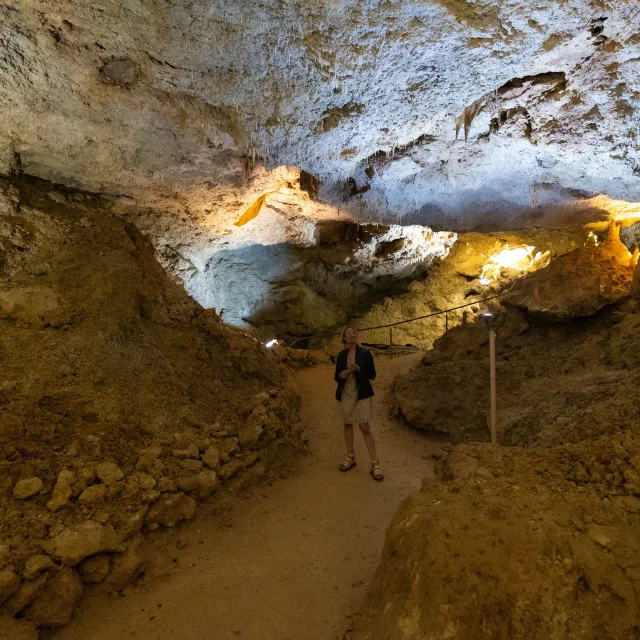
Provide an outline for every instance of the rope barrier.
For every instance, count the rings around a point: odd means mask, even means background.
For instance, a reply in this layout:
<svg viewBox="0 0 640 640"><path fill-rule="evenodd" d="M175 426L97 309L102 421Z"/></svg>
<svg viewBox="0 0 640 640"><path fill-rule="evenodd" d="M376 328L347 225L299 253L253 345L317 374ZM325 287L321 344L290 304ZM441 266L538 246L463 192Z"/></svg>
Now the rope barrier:
<svg viewBox="0 0 640 640"><path fill-rule="evenodd" d="M471 302L459 306L410 319L399 321L393 323L360 329L358 329L358 333L379 329L388 328L429 318L455 311L466 307L471 306L487 301L502 297L509 292L504 292L499 294ZM342 332L321 334L308 336L304 336L296 339L287 346L291 348L300 341L321 338L325 338L341 336Z"/></svg>

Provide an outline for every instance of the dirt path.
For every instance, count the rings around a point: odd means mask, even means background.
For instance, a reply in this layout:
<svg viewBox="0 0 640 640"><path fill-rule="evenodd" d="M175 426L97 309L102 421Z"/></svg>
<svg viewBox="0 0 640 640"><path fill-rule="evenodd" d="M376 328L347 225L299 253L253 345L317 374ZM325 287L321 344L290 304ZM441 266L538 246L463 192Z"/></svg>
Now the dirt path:
<svg viewBox="0 0 640 640"><path fill-rule="evenodd" d="M131 637L142 640L332 640L342 638L351 614L357 612L380 556L386 528L401 501L420 486L422 477L432 473L432 443L387 418L387 390L393 377L415 363L416 355L389 360L378 358L374 430L386 478L381 484L371 479L365 447L359 432L356 439L357 467L344 475L336 470L344 452L341 430L334 417L332 368L326 365L300 372L297 377L304 400L302 419L310 439L310 455L300 462L298 471L285 480L257 489L248 499L237 504L226 519L204 516L183 528L179 535L183 549L172 549L172 570L163 578L146 578L144 584L126 590L124 597L111 598L97 589L84 598L83 611L77 620L54 636L56 640L118 640Z"/></svg>

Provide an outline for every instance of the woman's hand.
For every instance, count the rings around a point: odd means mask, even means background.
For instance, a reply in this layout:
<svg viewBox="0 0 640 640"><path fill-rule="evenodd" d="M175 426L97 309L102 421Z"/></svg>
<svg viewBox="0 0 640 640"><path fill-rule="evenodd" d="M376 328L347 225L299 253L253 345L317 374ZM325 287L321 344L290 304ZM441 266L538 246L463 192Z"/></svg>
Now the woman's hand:
<svg viewBox="0 0 640 640"><path fill-rule="evenodd" d="M359 372L360 370L360 366L354 363L349 366L349 371L354 372Z"/></svg>
<svg viewBox="0 0 640 640"><path fill-rule="evenodd" d="M349 369L342 371L339 375L341 379L345 379L348 378L351 372Z"/></svg>

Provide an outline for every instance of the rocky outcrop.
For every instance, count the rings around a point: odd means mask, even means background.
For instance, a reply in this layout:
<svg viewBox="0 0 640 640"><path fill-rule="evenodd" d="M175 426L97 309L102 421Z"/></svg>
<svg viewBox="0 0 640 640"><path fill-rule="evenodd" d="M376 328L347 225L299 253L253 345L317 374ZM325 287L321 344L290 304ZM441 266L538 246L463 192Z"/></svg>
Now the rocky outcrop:
<svg viewBox="0 0 640 640"><path fill-rule="evenodd" d="M530 451L484 445L458 446L442 464L439 480L424 480L422 490L405 501L387 531L382 560L352 638L358 640L381 638L472 640L490 638L538 640L558 638L585 640L601 637L624 640L633 636L640 623L640 603L637 589L640 530L640 489L625 478L636 478L640 462L637 436L605 439L568 450ZM602 485L597 469L614 474L620 481Z"/></svg>
<svg viewBox="0 0 640 640"><path fill-rule="evenodd" d="M146 566L145 534L161 527L172 527L194 516L199 503L214 498L222 486L227 492L266 476L272 463L304 451L297 418L299 398L289 385L287 370L270 351L242 332L223 326L216 315L203 309L159 267L150 244L133 228L106 211L98 197L53 190L52 185L26 179L15 184L0 181L0 367L4 373L0 388L0 513L0 615L22 616L43 628L54 628L68 623L85 584L102 584L106 590L119 591L139 576ZM252 432L257 414L262 417L259 434ZM23 624L25 634L33 628Z"/></svg>
<svg viewBox="0 0 640 640"><path fill-rule="evenodd" d="M596 7L584 0L541 7L518 3L435 1L413 4L369 0L356 6L348 2L320 3L304 0L255 8L251 1L199 0L188 5L106 0L98 8L86 0L74 0L53 10L44 2L5 2L0 17L5 63L0 71L3 119L0 128L0 166L90 190L111 193L122 205L160 203L181 212L232 222L267 190L257 184L247 189L247 176L260 179L261 166L296 165L330 184L343 180L334 196L362 216L372 207L396 216L415 211L424 223L468 223L470 214L513 217L514 210L575 199L572 190L599 190L627 200L640 200L636 175L639 154L630 131L637 108L637 7L632 3L608 0Z"/></svg>
<svg viewBox="0 0 640 640"><path fill-rule="evenodd" d="M384 298L354 320L358 327L375 327L418 317L434 315L419 321L393 326L391 339L396 346L409 344L427 348L448 329L473 320L481 308L479 300L500 294L525 275L546 266L551 259L582 246L588 236L588 231L579 227L560 229L532 229L516 232L460 234L445 258L437 257L429 268L426 277L416 279L408 285L408 291ZM365 342L388 344L390 339L389 328L363 332L361 338ZM331 344L335 351L341 346L336 338ZM445 315L438 312L463 306Z"/></svg>
<svg viewBox="0 0 640 640"><path fill-rule="evenodd" d="M633 430L640 419L634 389L638 382L636 348L640 318L637 299L632 298L604 308L594 316L574 319L572 323L551 322L512 308L494 310L496 324L498 441L505 445L528 446L553 445L587 439L621 430ZM397 412L413 427L458 442L489 440L489 334L483 324L478 322L454 328L434 342L434 348L426 353L418 366L395 380L392 390ZM582 256L582 250L566 256ZM570 300L573 294L567 291L565 299ZM562 291L566 290L568 281L564 281Z"/></svg>
<svg viewBox="0 0 640 640"><path fill-rule="evenodd" d="M592 242L551 262L548 267L518 281L503 299L503 303L526 309L528 313L553 321L568 322L575 318L593 315L606 306L624 299L630 295L633 277L637 262L637 253L634 257L620 240L618 227L612 222L606 239L599 247Z"/></svg>
<svg viewBox="0 0 640 640"><path fill-rule="evenodd" d="M435 259L445 257L456 238L455 233L434 231L422 226L359 224L335 209L322 210L312 203L301 199L300 189L290 189L286 203L270 197L260 215L223 240L196 227L166 230L166 243L178 250L161 247L159 253L168 270L181 279L189 292L206 307L215 307L224 321L239 327L255 329L266 341L275 337L285 339L323 333L380 299L391 288L402 291L413 279L422 277ZM131 219L152 234L157 221L140 216ZM191 257L188 266L176 257L176 252ZM302 213L296 203L304 205Z"/></svg>

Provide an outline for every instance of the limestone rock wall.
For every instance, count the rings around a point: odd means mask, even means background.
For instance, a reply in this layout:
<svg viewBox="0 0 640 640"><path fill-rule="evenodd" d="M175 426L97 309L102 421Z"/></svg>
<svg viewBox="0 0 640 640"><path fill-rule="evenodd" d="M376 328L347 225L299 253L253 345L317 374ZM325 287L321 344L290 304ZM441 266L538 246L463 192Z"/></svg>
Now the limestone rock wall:
<svg viewBox="0 0 640 640"><path fill-rule="evenodd" d="M18 615L43 628L67 624L86 584L104 583L110 591L118 591L145 569L145 533L195 517L197 504L239 484L264 478L274 460L289 459L304 449L297 420L299 397L289 386L287 369L253 337L222 324L216 313L202 309L158 264L152 246L135 227L110 214L99 197L64 189L30 178L0 183L0 514L0 617ZM8 623L16 635L31 633L29 626Z"/></svg>
<svg viewBox="0 0 640 640"><path fill-rule="evenodd" d="M582 246L555 259L548 266L520 279L499 302L493 300L497 342L497 390L499 410L498 430L500 443L513 446L547 446L593 438L598 435L636 429L638 409L633 390L638 383L634 352L639 309L633 286L636 259L620 241L616 228L612 225L607 239L598 246ZM434 348L426 353L418 367L395 380L393 390L398 411L412 426L428 432L443 434L455 442L488 441L489 379L488 331L479 318L476 322L454 328L435 341Z"/></svg>
<svg viewBox="0 0 640 640"><path fill-rule="evenodd" d="M638 537L640 518L637 479L639 459L637 435L603 438L579 447L538 451L467 444L456 448L442 463L438 479L425 479L422 490L405 501L387 531L381 563L359 620L351 636L355 640L393 639L476 640L490 638L545 640L608 638L620 640L634 637L638 626ZM609 484L601 483L602 473L616 478Z"/></svg>
<svg viewBox="0 0 640 640"><path fill-rule="evenodd" d="M637 135L639 10L633 2L577 0L540 5L492 0L471 3L458 0L391 2L376 0L264 2L197 0L188 4L147 0L92 3L86 1L8 0L0 10L2 40L0 150L2 171L15 170L118 197L121 204L161 202L172 210L213 211L218 221L250 202L246 178L261 181L261 166L295 165L322 178L324 198L348 202L351 210L364 217L381 210L395 217L410 213L422 223L450 225L516 213L533 205L562 204L574 198L577 191L603 191L612 197L640 201Z"/></svg>
<svg viewBox="0 0 640 640"><path fill-rule="evenodd" d="M466 322L472 322L487 305L482 300L502 293L525 274L545 266L550 259L583 245L589 232L581 228L566 229L535 229L498 233L460 233L446 256L436 258L429 267L426 277L416 278L409 284L405 292L396 291L371 305L365 312L353 320L359 328L380 326L413 318L438 314L421 320L392 327L392 342L397 345L410 344L424 348L431 348L433 341L447 330ZM367 342L388 344L390 331L386 328L361 333L361 339ZM525 258L513 267L503 265L492 268L496 256L501 257L503 252L509 256L520 251ZM438 313L448 309L453 309L467 305L447 314ZM334 340L333 345L337 349L340 343Z"/></svg>

